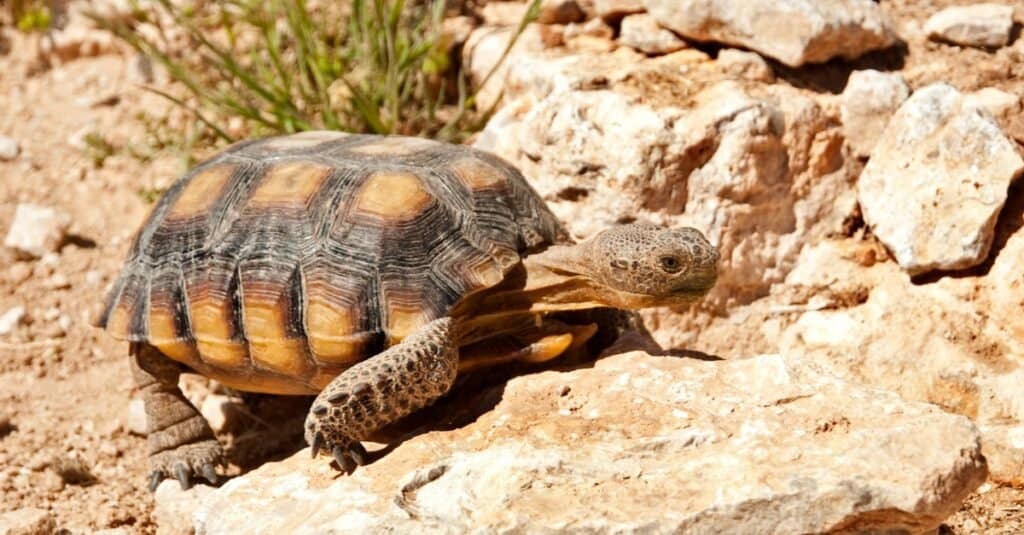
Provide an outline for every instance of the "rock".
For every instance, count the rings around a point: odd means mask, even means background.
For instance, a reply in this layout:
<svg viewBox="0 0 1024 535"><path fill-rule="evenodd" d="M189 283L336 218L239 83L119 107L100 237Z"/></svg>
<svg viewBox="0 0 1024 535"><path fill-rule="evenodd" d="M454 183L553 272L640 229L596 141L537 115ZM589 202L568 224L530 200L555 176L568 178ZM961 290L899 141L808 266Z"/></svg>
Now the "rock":
<svg viewBox="0 0 1024 535"><path fill-rule="evenodd" d="M776 59L790 66L797 67L807 63L822 63L838 57L854 59L869 51L886 48L897 40L888 18L873 0L826 0L814 2L781 2L774 0L645 0L647 10L661 25L674 31L687 39L718 42L730 45L739 45Z"/></svg>
<svg viewBox="0 0 1024 535"><path fill-rule="evenodd" d="M51 32L50 38L41 42L41 52L52 59L68 62L80 58L115 53L117 48L113 34L87 25L84 21L77 20L62 29Z"/></svg>
<svg viewBox="0 0 1024 535"><path fill-rule="evenodd" d="M843 249L845 243L829 241L805 249L798 263L785 282L789 286L811 290L826 288L839 292L856 291L857 286L868 291L863 303L804 313L778 337L783 353L802 355L827 371L845 379L891 391L908 400L929 402L955 413L970 417L980 427L984 451L994 479L1011 483L1024 477L1024 442L1013 439L1024 427L1024 367L1019 356L1024 354L1024 321L1020 320L1020 299L1024 298L1020 276L1020 260L1024 247L1015 246L1000 256L1001 265L993 266L991 276L997 279L992 295L1008 296L1004 302L995 301L975 288L975 280L946 278L934 284L914 285L894 263L884 261L865 268ZM1012 278L1004 279L1010 263L1016 263Z"/></svg>
<svg viewBox="0 0 1024 535"><path fill-rule="evenodd" d="M772 283L782 281L805 242L842 229L842 220L854 209L853 170L843 159L838 129L808 93L779 85L762 87L734 82L705 53L690 49L650 60L625 47L605 57L584 56L550 57L524 56L511 61L505 86L507 104L494 115L474 145L492 151L516 164L575 236L585 237L616 222L638 220L668 225L692 225L707 233L722 253L719 283L701 306L717 310L767 294ZM667 338L687 333L676 323L664 331ZM686 340L659 338L659 343L677 345Z"/></svg>
<svg viewBox="0 0 1024 535"><path fill-rule="evenodd" d="M16 306L9 309L2 315L0 315L0 336L4 336L11 333L16 327L22 323L26 316L26 310L24 306Z"/></svg>
<svg viewBox="0 0 1024 535"><path fill-rule="evenodd" d="M607 20L616 20L631 14L642 13L646 10L643 0L594 0L594 6L596 14L601 18Z"/></svg>
<svg viewBox="0 0 1024 535"><path fill-rule="evenodd" d="M737 49L727 49L720 50L716 60L719 66L732 75L750 80L769 83L773 82L775 78L773 70L761 56L755 53Z"/></svg>
<svg viewBox="0 0 1024 535"><path fill-rule="evenodd" d="M905 402L890 393L863 389L818 372L800 359L769 355L740 360L710 362L633 352L601 359L594 367L568 372L548 372L516 378L506 384L495 407L461 428L419 434L348 476L338 478L324 458L310 459L308 450L235 479L205 497L194 515L197 533L209 535L232 533L415 532L419 533L584 531L589 532L801 533L839 531L933 531L987 476L976 429L965 417L950 415L931 405Z"/></svg>
<svg viewBox="0 0 1024 535"><path fill-rule="evenodd" d="M852 72L840 99L841 114L844 134L854 152L860 156L865 157L869 155L880 137L891 117L910 94L910 87L899 73L884 73L873 69Z"/></svg>
<svg viewBox="0 0 1024 535"><path fill-rule="evenodd" d="M1007 138L990 116L965 103L963 96L952 87L939 83L917 90L898 110L881 136L858 181L858 196L865 221L892 253L902 268L912 275L938 270L964 269L978 264L987 256L992 242L994 225L1006 198L1008 185L1024 168L1024 161L1013 142Z"/></svg>
<svg viewBox="0 0 1024 535"><path fill-rule="evenodd" d="M540 4L540 12L536 22L543 24L565 24L579 22L585 20L585 15L583 11L575 0L542 0Z"/></svg>
<svg viewBox="0 0 1024 535"><path fill-rule="evenodd" d="M194 531L192 514L199 506L210 498L213 488L203 484L196 484L188 491L182 490L178 481L173 479L165 479L158 486L153 496L155 504L153 515L157 525L157 535L192 535Z"/></svg>
<svg viewBox="0 0 1024 535"><path fill-rule="evenodd" d="M125 425L128 431L136 435L145 436L148 434L148 422L143 399L134 396L129 403L125 417Z"/></svg>
<svg viewBox="0 0 1024 535"><path fill-rule="evenodd" d="M964 102L965 106L977 107L984 110L997 119L1012 113L1019 112L1021 105L1021 98L1017 95L994 88L984 88L974 92L964 95Z"/></svg>
<svg viewBox="0 0 1024 535"><path fill-rule="evenodd" d="M9 161L17 158L21 150L20 144L15 140L9 137L0 135L0 161Z"/></svg>
<svg viewBox="0 0 1024 535"><path fill-rule="evenodd" d="M514 28L500 27L480 27L473 31L463 48L463 62L473 86L477 89L477 104L482 109L487 109L494 105L502 95L510 63L522 56L532 53L537 53L547 48L539 25L531 24L524 31L517 40L503 63L499 63L514 34ZM501 3L490 3L486 6L497 5Z"/></svg>
<svg viewBox="0 0 1024 535"><path fill-rule="evenodd" d="M593 37L609 41L614 38L614 29L606 23L601 18L595 18L579 24L574 23L566 26L563 34L565 41L570 41L578 37L585 36Z"/></svg>
<svg viewBox="0 0 1024 535"><path fill-rule="evenodd" d="M24 508L0 514L0 535L50 535L56 531L56 523L51 514L40 508Z"/></svg>
<svg viewBox="0 0 1024 535"><path fill-rule="evenodd" d="M213 430L218 433L230 431L238 428L244 407L242 407L230 397L220 394L209 394L203 401L200 407L200 412L210 425Z"/></svg>
<svg viewBox="0 0 1024 535"><path fill-rule="evenodd" d="M508 27L518 25L523 19L527 11L528 5L520 2L513 2L498 1L486 3L481 9L480 13L485 26L498 27Z"/></svg>
<svg viewBox="0 0 1024 535"><path fill-rule="evenodd" d="M1013 7L1009 5L983 3L973 5L949 7L932 15L924 25L924 30L931 39L965 46L994 48L1004 46L1009 43L1013 22Z"/></svg>
<svg viewBox="0 0 1024 535"><path fill-rule="evenodd" d="M47 253L57 251L63 244L66 238L67 229L70 223L70 218L67 214L59 212L52 207L21 203L17 205L12 223L5 238L4 245L12 250L22 258L39 258Z"/></svg>
<svg viewBox="0 0 1024 535"><path fill-rule="evenodd" d="M687 47L686 43L677 37L674 33L659 26L654 18L646 14L629 15L622 19L618 43L635 48L647 54L667 54Z"/></svg>

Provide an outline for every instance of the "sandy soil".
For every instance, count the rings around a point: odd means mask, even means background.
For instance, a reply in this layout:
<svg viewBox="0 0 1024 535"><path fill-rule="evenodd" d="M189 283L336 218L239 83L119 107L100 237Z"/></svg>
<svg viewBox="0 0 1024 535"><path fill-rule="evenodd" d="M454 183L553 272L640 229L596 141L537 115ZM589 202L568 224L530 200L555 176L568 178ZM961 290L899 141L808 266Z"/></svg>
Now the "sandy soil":
<svg viewBox="0 0 1024 535"><path fill-rule="evenodd" d="M154 533L153 502L143 483L146 471L144 439L128 431L127 409L133 390L125 357L127 348L89 326L89 320L98 312L106 289L117 272L130 239L151 205L140 192L169 183L183 168L172 154L144 163L129 155L126 147L144 144L143 129L132 119L137 111L163 105L155 98L141 91L133 80L131 56L114 54L74 59L45 70L34 67L37 42L6 30L0 41L0 134L19 140L23 153L12 162L0 162L0 229L5 233L19 201L54 206L70 216L72 239L58 254L36 261L18 261L10 251L0 250L0 314L16 306L27 307L27 319L10 334L0 338L0 513L31 506L50 510L59 527L78 533L119 526L138 533ZM1024 95L1024 47L1018 46L993 53L930 43L911 37L906 49L891 67L901 70L914 86L941 79L965 90L991 86ZM943 529L947 533L1024 533L1024 490L991 486L972 496ZM910 36L935 9L960 2L905 0L882 3ZM100 167L72 141L84 129L100 132L117 149ZM821 68L849 71L840 65Z"/></svg>

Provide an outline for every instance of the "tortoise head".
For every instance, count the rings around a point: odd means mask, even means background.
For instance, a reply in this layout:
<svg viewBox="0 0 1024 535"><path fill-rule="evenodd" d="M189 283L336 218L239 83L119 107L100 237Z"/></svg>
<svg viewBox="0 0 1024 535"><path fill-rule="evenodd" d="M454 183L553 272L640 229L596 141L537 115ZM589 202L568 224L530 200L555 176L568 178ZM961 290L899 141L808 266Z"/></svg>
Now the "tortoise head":
<svg viewBox="0 0 1024 535"><path fill-rule="evenodd" d="M588 298L616 308L634 309L652 306L672 306L690 303L707 294L716 282L719 255L716 249L698 230L687 227L666 228L645 224L630 224L611 227L576 245L553 247L536 259L546 268L565 275L586 279L593 294Z"/></svg>

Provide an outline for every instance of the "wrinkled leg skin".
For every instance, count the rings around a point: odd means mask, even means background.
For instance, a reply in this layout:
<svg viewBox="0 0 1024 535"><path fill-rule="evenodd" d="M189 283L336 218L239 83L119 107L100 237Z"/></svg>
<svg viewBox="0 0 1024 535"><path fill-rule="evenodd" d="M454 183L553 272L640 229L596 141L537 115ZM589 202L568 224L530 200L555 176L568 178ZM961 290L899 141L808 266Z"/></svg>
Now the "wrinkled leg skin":
<svg viewBox="0 0 1024 535"><path fill-rule="evenodd" d="M162 480L169 477L177 478L183 489L188 489L194 477L200 475L212 483L217 481L216 466L223 464L223 451L211 428L196 408L185 398L178 385L178 379L184 369L181 365L163 355L155 348L146 344L134 343L130 347L132 373L137 389L142 393L147 419L147 438L150 463L149 490L153 492Z"/></svg>
<svg viewBox="0 0 1024 535"><path fill-rule="evenodd" d="M351 472L357 466L367 463L367 453L359 442L369 437L373 431L434 402L448 392L454 382L458 368L458 346L452 332L451 318L443 318L427 324L407 337L400 343L371 358L352 366L332 381L315 399L306 420L306 439L315 458L322 451L330 452L342 471Z"/></svg>

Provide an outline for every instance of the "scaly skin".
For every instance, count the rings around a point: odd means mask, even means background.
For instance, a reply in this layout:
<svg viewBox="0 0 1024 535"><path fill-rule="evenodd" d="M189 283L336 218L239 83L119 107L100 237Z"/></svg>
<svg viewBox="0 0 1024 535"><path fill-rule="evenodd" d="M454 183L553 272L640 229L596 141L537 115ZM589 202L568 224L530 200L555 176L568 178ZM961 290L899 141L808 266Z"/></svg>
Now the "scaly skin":
<svg viewBox="0 0 1024 535"><path fill-rule="evenodd" d="M223 451L207 422L193 405L183 395L178 385L178 379L182 371L181 365L167 358L152 346L136 343L131 345L131 367L136 386L142 393L147 419L147 439L150 464L149 488L152 492L164 478L175 477L185 489L189 488L193 479L199 475L214 484L218 478L215 467L223 464Z"/></svg>
<svg viewBox="0 0 1024 535"><path fill-rule="evenodd" d="M398 344L371 358L356 364L337 377L317 396L306 419L306 441L311 445L314 458L321 450L329 452L342 470L348 472L367 462L367 455L360 442L385 425L431 404L449 391L457 375L459 355L456 337L452 332L453 318L441 318L425 325Z"/></svg>

